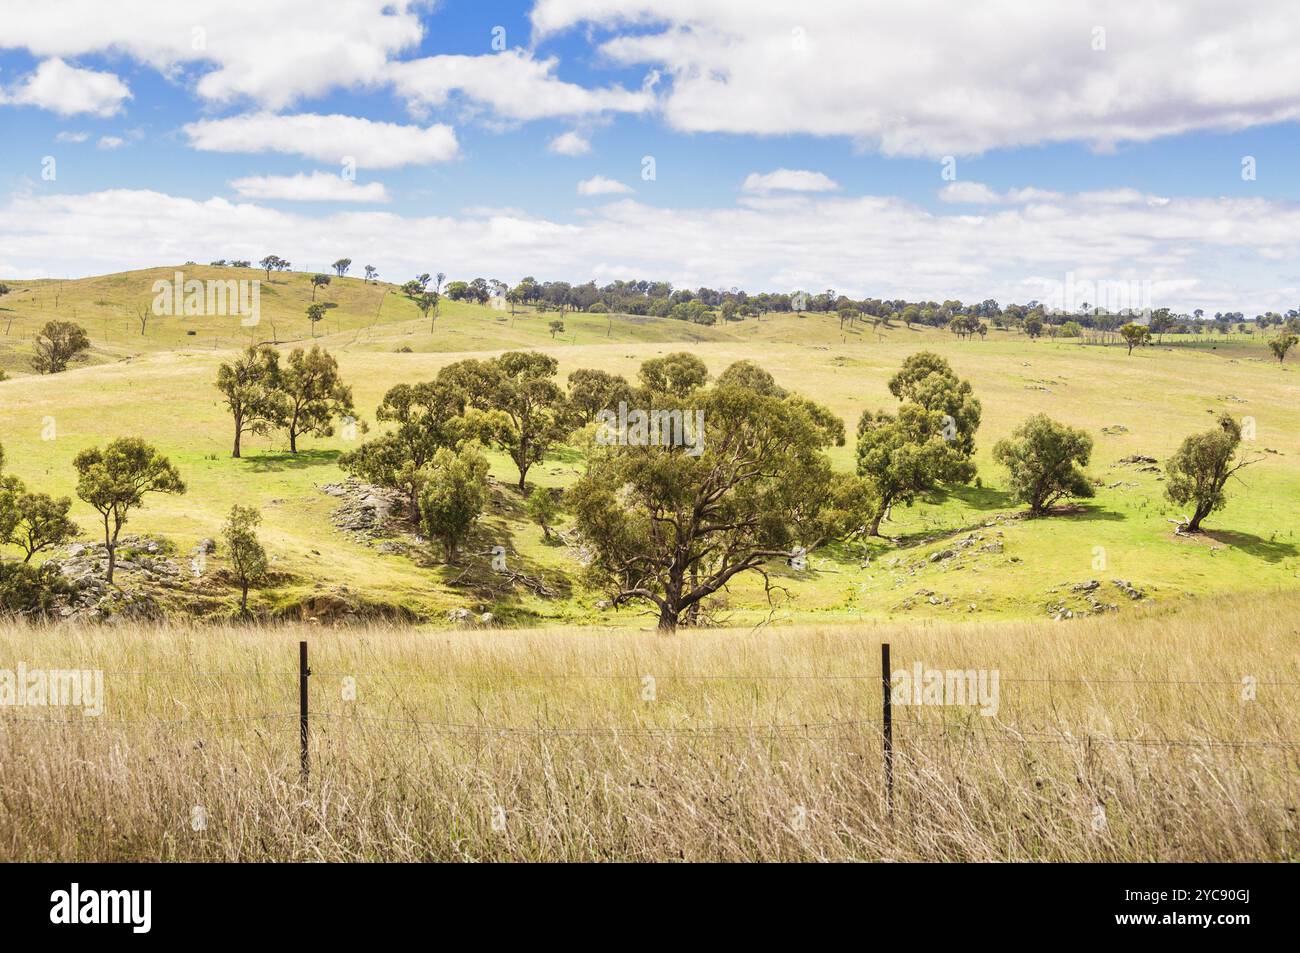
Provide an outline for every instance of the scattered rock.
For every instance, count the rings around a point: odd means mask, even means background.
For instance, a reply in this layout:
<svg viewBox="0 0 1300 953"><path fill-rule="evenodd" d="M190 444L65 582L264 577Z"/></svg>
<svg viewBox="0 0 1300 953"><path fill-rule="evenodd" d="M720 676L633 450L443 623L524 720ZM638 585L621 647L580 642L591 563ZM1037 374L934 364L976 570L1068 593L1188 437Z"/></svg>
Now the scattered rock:
<svg viewBox="0 0 1300 953"><path fill-rule="evenodd" d="M1131 585L1130 581L1119 579L1113 579L1111 583L1118 588L1127 596L1133 600L1138 600L1145 596L1144 592Z"/></svg>
<svg viewBox="0 0 1300 953"><path fill-rule="evenodd" d="M373 536L384 530L394 513L401 512L405 504L404 494L399 490L374 486L352 478L340 484L327 484L320 489L327 494L341 499L341 504L331 513L331 519L335 526L344 531Z"/></svg>

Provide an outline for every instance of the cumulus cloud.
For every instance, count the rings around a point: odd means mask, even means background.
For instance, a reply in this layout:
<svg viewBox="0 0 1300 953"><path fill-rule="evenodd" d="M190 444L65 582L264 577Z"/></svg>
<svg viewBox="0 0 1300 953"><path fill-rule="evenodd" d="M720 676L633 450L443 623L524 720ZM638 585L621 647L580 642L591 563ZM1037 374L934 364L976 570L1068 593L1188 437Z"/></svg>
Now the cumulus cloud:
<svg viewBox="0 0 1300 953"><path fill-rule="evenodd" d="M939 192L939 197L942 201L950 203L973 204L996 204L1004 200L995 191L983 183L967 181L957 181L947 185Z"/></svg>
<svg viewBox="0 0 1300 953"><path fill-rule="evenodd" d="M247 97L271 109L282 109L304 96L318 96L332 89L379 84L391 57L418 44L423 33L418 14L424 4L408 0L355 0L334 4L323 15L318 0L123 0L63 0L56 5L44 0L7 0L0 47L24 48L38 56L66 57L105 52L124 53L172 77L186 67L198 73L193 87L205 100L226 101ZM294 24L292 33L270 28L274 24Z"/></svg>
<svg viewBox="0 0 1300 953"><path fill-rule="evenodd" d="M262 112L223 119L203 120L185 125L183 131L194 148L205 151L247 153L273 152L297 155L323 162L344 163L349 156L360 166L371 168L391 168L406 165L449 161L457 156L458 144L454 131L448 126L440 124L423 127L380 122L352 116L308 114L282 115Z"/></svg>
<svg viewBox="0 0 1300 953"><path fill-rule="evenodd" d="M1209 0L1084 0L1068 4L1023 3L959 4L929 0L887 5L829 0L793 8L782 0L538 0L530 17L540 37L584 25L613 33L598 48L617 65L659 68L671 82L661 98L664 117L675 129L696 132L844 136L889 155L940 157L1039 143L1076 140L1099 148L1202 129L1233 130L1300 118L1300 22L1290 0L1262 0L1246 9Z"/></svg>
<svg viewBox="0 0 1300 953"><path fill-rule="evenodd" d="M212 102L251 101L276 112L337 89L393 89L416 113L453 104L505 121L654 111L676 130L749 134L842 136L889 155L939 157L1068 140L1103 148L1196 130L1231 130L1300 119L1300 22L1289 0L1260 0L1246 9L1212 0L1092 0L1050 5L997 0L991 6L926 0L885 6L852 0L827 0L794 8L781 0L537 0L530 15L538 39L566 30L595 38L594 58L648 73L642 87L592 86L560 79L558 60L520 49L478 56L441 55L401 59L419 48L427 0L347 0L321 16L317 0L122 0L109 5L98 0L8 0L0 47L24 49L43 61L28 85L17 84L4 98L66 111L112 114L130 94L116 75L68 67L65 59L112 52L145 63ZM66 72L58 82L43 82L41 70ZM267 23L293 23L293 32L263 28Z"/></svg>
<svg viewBox="0 0 1300 953"><path fill-rule="evenodd" d="M125 140L121 137L109 135L105 135L100 137L97 143L97 147L104 150L115 150L125 144Z"/></svg>
<svg viewBox="0 0 1300 953"><path fill-rule="evenodd" d="M89 133L82 131L69 131L65 130L56 134L55 141L59 143L68 143L77 144L85 142L89 137Z"/></svg>
<svg viewBox="0 0 1300 953"><path fill-rule="evenodd" d="M6 92L0 93L0 101L16 105L31 105L63 115L89 114L100 117L110 117L120 112L124 101L132 95L127 85L112 73L80 68L70 65L59 57L42 61L35 70L19 81Z"/></svg>
<svg viewBox="0 0 1300 953"><path fill-rule="evenodd" d="M291 176L253 176L234 180L230 184L240 196L246 198L297 201L375 203L386 203L390 199L385 187L380 181L361 185L354 180L335 174L315 171L310 174L301 173Z"/></svg>
<svg viewBox="0 0 1300 953"><path fill-rule="evenodd" d="M954 204L993 205L1060 201L1065 198L1061 193L1030 187L1010 189L1000 193L983 183L970 181L959 181L948 184L939 191L938 196L941 201ZM1105 193L1099 192L1081 193L1075 197L1081 201L1109 201L1112 197L1122 202L1132 201L1142 196L1134 190L1124 190L1120 192ZM1150 202L1162 201L1158 197L1149 196L1145 199Z"/></svg>
<svg viewBox="0 0 1300 953"><path fill-rule="evenodd" d="M770 173L762 174L755 172L749 174L741 185L744 192L764 194L775 191L808 192L834 191L839 185L821 172L802 170L793 170L782 168Z"/></svg>
<svg viewBox="0 0 1300 953"><path fill-rule="evenodd" d="M393 89L418 114L455 102L490 112L492 118L508 121L646 111L654 106L653 70L642 88L589 87L558 78L556 57L538 58L522 48L484 55L442 55L401 59L417 48L425 32L420 18L433 6L425 0L353 0L332 5L324 16L317 0L165 0L62 0L57 9L46 0L8 0L0 48L22 48L39 57L65 57L109 53L126 55L193 89L201 98L218 103L249 101L278 112L305 98L318 97L337 89ZM292 23L292 31L268 27Z"/></svg>
<svg viewBox="0 0 1300 953"><path fill-rule="evenodd" d="M594 115L606 112L639 113L654 106L654 94L648 86L639 90L630 90L617 86L590 88L561 80L554 73L558 63L557 58L538 59L522 49L478 56L442 55L392 63L387 71L396 91L417 111L444 106L456 95L470 103L489 107L496 118L519 121L556 117Z"/></svg>
<svg viewBox="0 0 1300 953"><path fill-rule="evenodd" d="M597 175L577 183L577 192L584 196L594 196L633 193L633 188L621 182L604 176Z"/></svg>
<svg viewBox="0 0 1300 953"><path fill-rule="evenodd" d="M556 154L568 156L578 156L588 154L591 148L589 139L584 135L576 131L569 131L555 137L548 143L548 151Z"/></svg>
<svg viewBox="0 0 1300 953"><path fill-rule="evenodd" d="M383 210L336 211L321 217L218 198L201 201L152 191L114 190L85 194L16 194L1 211L0 259L15 276L80 275L222 257L258 258L273 247L295 260L332 261L341 246L358 251L388 274L418 273L432 254L447 273L606 281L636 275L693 286L781 290L833 287L856 297L1028 301L1067 281L1149 281L1153 307L1257 312L1292 308L1298 296L1291 249L1300 224L1298 203L1255 199L1169 197L1162 205L1144 194L1070 194L1051 201L996 206L987 214L937 213L893 197L815 195L772 207L658 208L629 199L595 206L573 223L510 210L481 209L455 216L406 216ZM154 228L122 230L122 221L150 221Z"/></svg>

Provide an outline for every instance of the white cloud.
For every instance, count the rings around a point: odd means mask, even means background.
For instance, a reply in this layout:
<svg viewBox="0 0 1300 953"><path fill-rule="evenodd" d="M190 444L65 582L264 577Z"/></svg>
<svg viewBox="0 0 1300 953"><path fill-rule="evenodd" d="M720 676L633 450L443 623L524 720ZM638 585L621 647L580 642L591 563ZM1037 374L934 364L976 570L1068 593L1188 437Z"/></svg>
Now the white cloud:
<svg viewBox="0 0 1300 953"><path fill-rule="evenodd" d="M793 170L782 168L770 173L762 174L755 172L749 174L741 185L742 190L751 193L766 193L774 191L815 192L832 191L838 189L838 184L822 173L808 170Z"/></svg>
<svg viewBox="0 0 1300 953"><path fill-rule="evenodd" d="M40 57L66 57L108 53L126 55L193 89L202 99L222 103L250 100L268 110L281 111L306 98L323 96L336 89L374 90L391 85L417 114L453 101L489 111L494 119L512 121L650 110L654 105L653 70L640 90L615 85L593 88L559 79L557 58L538 58L522 48L484 55L440 55L403 60L397 58L418 48L425 31L420 18L434 5L425 0L340 0L322 14L319 0L119 0L62 0L57 6L45 0L6 0L5 25L0 48L23 48Z"/></svg>
<svg viewBox="0 0 1300 953"><path fill-rule="evenodd" d="M957 181L949 184L940 190L939 197L942 201L950 203L973 204L997 204L1004 200L995 191L983 183L968 181Z"/></svg>
<svg viewBox="0 0 1300 953"><path fill-rule="evenodd" d="M89 136L88 132L80 131L68 131L64 130L56 134L55 141L61 143L70 143L77 144L85 142Z"/></svg>
<svg viewBox="0 0 1300 953"><path fill-rule="evenodd" d="M16 105L31 105L65 115L88 114L100 117L110 117L120 112L124 101L132 96L128 86L112 73L79 68L68 64L58 57L42 61L35 70L16 83L6 92L0 92L0 101ZM6 31L9 25L6 13Z"/></svg>
<svg viewBox="0 0 1300 953"><path fill-rule="evenodd" d="M569 131L555 137L548 143L548 151L556 154L568 156L579 156L589 153L591 148L589 139L584 135L576 131Z"/></svg>
<svg viewBox="0 0 1300 953"><path fill-rule="evenodd" d="M1245 7L1206 0L1083 0L1067 4L1039 4L1005 0L984 5L927 0L885 5L849 0L827 0L794 8L785 0L538 0L530 16L540 37L586 24L614 32L599 50L618 65L662 68L671 82L660 103L670 125L684 131L845 136L890 155L940 157L1036 143L1078 141L1101 148L1199 129L1234 130L1300 118L1300 23L1291 0L1263 0Z"/></svg>
<svg viewBox="0 0 1300 953"><path fill-rule="evenodd" d="M121 147L126 142L123 138L116 136L106 135L99 138L97 145L98 148L106 150L114 150Z"/></svg>
<svg viewBox="0 0 1300 953"><path fill-rule="evenodd" d="M513 50L477 56L443 55L391 63L388 73L398 94L404 97L415 111L445 106L456 94L471 103L488 107L496 118L517 121L555 117L595 115L604 112L642 112L654 106L654 94L648 86L635 91L616 86L592 89L561 80L553 74L559 61L554 57L538 60L526 51Z"/></svg>
<svg viewBox="0 0 1300 953"><path fill-rule="evenodd" d="M311 114L279 115L263 112L215 120L203 120L185 125L183 129L193 147L203 151L250 153L275 152L297 155L319 161L341 164L349 156L362 168L391 168L406 165L448 161L456 157L458 149L455 133L449 126L438 124L425 127L378 122L352 116Z"/></svg>
<svg viewBox="0 0 1300 953"><path fill-rule="evenodd" d="M451 275L606 281L635 275L679 285L781 290L833 287L856 297L1021 301L1045 297L1046 281L1150 281L1154 307L1256 312L1292 308L1300 294L1294 270L1293 237L1300 229L1300 204L1262 199L1177 198L1153 206L1148 195L1071 195L1023 205L1000 205L988 214L936 213L893 197L801 196L773 207L661 208L626 199L598 205L574 222L561 222L516 211L481 209L455 216L405 216L384 210L336 211L319 217L218 198L201 201L149 191L114 190L85 194L18 194L0 209L0 259L15 276L81 275L215 258L259 258L271 248L295 261L332 261L342 250L376 264L385 275L428 271L428 248L438 249L438 267ZM122 221L150 221L150 229L121 229Z"/></svg>
<svg viewBox="0 0 1300 953"><path fill-rule="evenodd" d="M633 189L625 184L613 179L603 176L597 175L577 183L577 192L584 196L594 196L632 193Z"/></svg>
<svg viewBox="0 0 1300 953"><path fill-rule="evenodd" d="M983 183L968 181L957 181L947 185L940 190L938 196L941 201L954 204L992 205L1058 201L1064 198L1060 193L1030 187L1014 189L999 193ZM1088 201L1106 201L1105 193L1081 193L1077 198ZM1130 200L1139 193L1128 189L1122 200ZM1116 196L1120 193L1109 193Z"/></svg>
<svg viewBox="0 0 1300 953"><path fill-rule="evenodd" d="M386 203L390 199L384 184L377 182L361 185L340 175L314 171L310 175L301 173L291 176L256 176L237 179L229 184L243 198L299 201Z"/></svg>
<svg viewBox="0 0 1300 953"><path fill-rule="evenodd" d="M97 0L6 0L0 47L25 48L37 56L76 56L105 52L124 53L171 76L189 79L203 98L222 102L247 97L271 109L282 109L304 96L317 96L334 89L380 84L391 56L416 46L423 34L418 15L424 4L410 0L352 0L331 4L324 14L317 0L116 0L112 4ZM192 67L201 74L196 81L183 75L183 67Z"/></svg>

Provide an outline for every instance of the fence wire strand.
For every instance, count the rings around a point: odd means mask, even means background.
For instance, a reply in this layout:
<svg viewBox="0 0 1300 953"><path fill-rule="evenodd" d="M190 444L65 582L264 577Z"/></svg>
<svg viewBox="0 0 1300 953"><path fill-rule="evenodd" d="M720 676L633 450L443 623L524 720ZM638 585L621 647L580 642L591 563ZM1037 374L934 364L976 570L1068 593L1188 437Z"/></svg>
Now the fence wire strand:
<svg viewBox="0 0 1300 953"><path fill-rule="evenodd" d="M388 704L405 713L403 718L359 712L314 711L310 717L338 724L382 726L382 730L490 737L847 737L879 732L884 727L881 717L799 723L720 725L597 725L575 726L475 724L421 719L395 687ZM359 668L351 671L333 668L309 671L309 678L373 678L393 682L569 680L639 682L651 675L657 682L869 682L882 683L881 673L710 673L688 672L646 673L495 672L475 674L440 671L403 671ZM950 741L984 741L1001 744L1046 744L1059 745L1104 744L1148 747L1297 749L1300 742L1289 740L1119 737L999 724L936 724L894 717L891 725L902 732L917 732ZM16 724L62 727L167 727L268 723L300 716L297 708L228 717L105 719L99 717L61 718L13 715L0 709L0 726ZM301 672L260 667L252 670L161 669L104 669L103 675L211 679L284 679L287 689L300 680ZM1156 685L1242 687L1239 681L1207 679L1065 678L1048 675L1044 677L1000 677L1001 683L1055 686ZM1300 688L1300 681L1256 680L1255 686Z"/></svg>

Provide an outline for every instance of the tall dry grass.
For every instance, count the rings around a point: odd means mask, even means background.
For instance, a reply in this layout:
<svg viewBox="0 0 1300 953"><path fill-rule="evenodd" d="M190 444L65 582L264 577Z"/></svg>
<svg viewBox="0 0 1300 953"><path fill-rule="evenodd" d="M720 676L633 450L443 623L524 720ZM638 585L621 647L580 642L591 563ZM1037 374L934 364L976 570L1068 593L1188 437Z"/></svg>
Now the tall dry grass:
<svg viewBox="0 0 1300 953"><path fill-rule="evenodd" d="M0 708L0 860L1283 860L1297 857L1300 666L1297 595L1258 600L1063 624L902 625L634 634L585 630L437 632L378 626L361 629L0 628L0 667L104 669L108 707L99 719L51 708ZM886 811L880 730L879 643L891 642L894 667L998 669L1003 680L996 719L963 708L895 708L896 789L892 814ZM312 773L304 786L298 772L297 640L311 642ZM1259 679L1256 700L1242 700L1241 679ZM356 701L342 698L348 677L356 679ZM644 700L646 674L654 677L654 700Z"/></svg>

